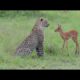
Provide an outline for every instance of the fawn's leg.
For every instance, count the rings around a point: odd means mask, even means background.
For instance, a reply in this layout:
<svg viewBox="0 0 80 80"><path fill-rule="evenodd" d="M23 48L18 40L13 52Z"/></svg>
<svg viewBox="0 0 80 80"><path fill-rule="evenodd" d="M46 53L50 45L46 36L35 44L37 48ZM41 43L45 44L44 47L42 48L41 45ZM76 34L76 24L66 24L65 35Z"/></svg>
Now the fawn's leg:
<svg viewBox="0 0 80 80"><path fill-rule="evenodd" d="M65 40L64 40L62 48L62 52L63 54L63 50L65 45Z"/></svg>
<svg viewBox="0 0 80 80"><path fill-rule="evenodd" d="M65 40L64 40L62 49L63 48L64 49L65 44Z"/></svg>
<svg viewBox="0 0 80 80"><path fill-rule="evenodd" d="M66 42L66 48L68 52L68 56L69 55L68 46L68 40L64 41Z"/></svg>
<svg viewBox="0 0 80 80"><path fill-rule="evenodd" d="M68 52L68 40L66 40L66 46Z"/></svg>
<svg viewBox="0 0 80 80"><path fill-rule="evenodd" d="M79 54L79 45L77 40L76 43L76 52L74 52Z"/></svg>
<svg viewBox="0 0 80 80"><path fill-rule="evenodd" d="M79 47L78 40L74 38L73 39L74 43L75 41L76 47L75 54L78 53L79 55Z"/></svg>

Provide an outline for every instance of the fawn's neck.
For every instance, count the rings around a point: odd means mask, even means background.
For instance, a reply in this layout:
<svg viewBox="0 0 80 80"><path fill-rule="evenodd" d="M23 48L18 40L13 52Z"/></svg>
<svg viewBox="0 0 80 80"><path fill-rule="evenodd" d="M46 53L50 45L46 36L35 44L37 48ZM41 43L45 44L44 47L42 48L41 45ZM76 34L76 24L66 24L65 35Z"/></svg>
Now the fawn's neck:
<svg viewBox="0 0 80 80"><path fill-rule="evenodd" d="M59 31L61 37L63 38L64 37L64 33L62 29Z"/></svg>

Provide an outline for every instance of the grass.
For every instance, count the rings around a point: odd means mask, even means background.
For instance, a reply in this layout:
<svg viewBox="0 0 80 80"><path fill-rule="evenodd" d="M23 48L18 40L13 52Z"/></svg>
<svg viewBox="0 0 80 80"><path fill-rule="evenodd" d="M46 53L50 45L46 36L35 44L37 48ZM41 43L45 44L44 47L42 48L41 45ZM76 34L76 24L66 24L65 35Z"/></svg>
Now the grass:
<svg viewBox="0 0 80 80"><path fill-rule="evenodd" d="M65 48L64 53L61 52L61 49L63 42L58 33L55 33L54 31L57 26L58 23L61 24L64 31L69 31L67 30L73 29L77 30L79 34L78 39L80 44L80 12L80 11L66 11L68 12L60 11L36 11L34 14L34 11L27 12L23 11L21 11L21 14L16 12L14 11L10 11L12 12L7 11L6 14L7 15L1 15L0 18L0 69L80 69L80 55L75 55L74 50L75 52L75 45L72 40L69 40L69 55L68 57L68 52ZM44 50L45 52L44 57L40 57L40 58L37 56L35 50L30 56L26 56L25 58L18 57L14 57L13 55L17 46L28 36L37 18L41 16L45 17L49 20L50 26L47 28L45 28L44 33L45 37L44 46Z"/></svg>

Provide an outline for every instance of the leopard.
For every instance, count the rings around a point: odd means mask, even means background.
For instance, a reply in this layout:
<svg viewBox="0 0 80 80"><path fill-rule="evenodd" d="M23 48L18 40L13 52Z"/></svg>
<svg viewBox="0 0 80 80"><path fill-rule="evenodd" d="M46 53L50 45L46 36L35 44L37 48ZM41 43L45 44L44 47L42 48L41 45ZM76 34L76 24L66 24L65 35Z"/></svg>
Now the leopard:
<svg viewBox="0 0 80 80"><path fill-rule="evenodd" d="M33 50L35 50L38 56L43 56L44 54L44 28L49 26L49 23L47 19L43 17L39 17L35 22L34 26L33 26L32 30L28 36L29 37L24 38L26 39L24 40L23 41L16 49L16 50L15 54L20 56L24 56L23 57L27 55L30 55L31 54Z"/></svg>

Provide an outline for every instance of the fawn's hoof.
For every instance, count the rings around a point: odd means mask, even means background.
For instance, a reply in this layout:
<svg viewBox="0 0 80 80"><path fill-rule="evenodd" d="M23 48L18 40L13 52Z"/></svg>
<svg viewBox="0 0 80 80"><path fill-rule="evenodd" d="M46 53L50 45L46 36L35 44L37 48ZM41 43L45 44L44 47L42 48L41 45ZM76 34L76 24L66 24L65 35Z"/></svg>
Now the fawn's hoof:
<svg viewBox="0 0 80 80"><path fill-rule="evenodd" d="M79 55L79 51L75 51L75 54Z"/></svg>

